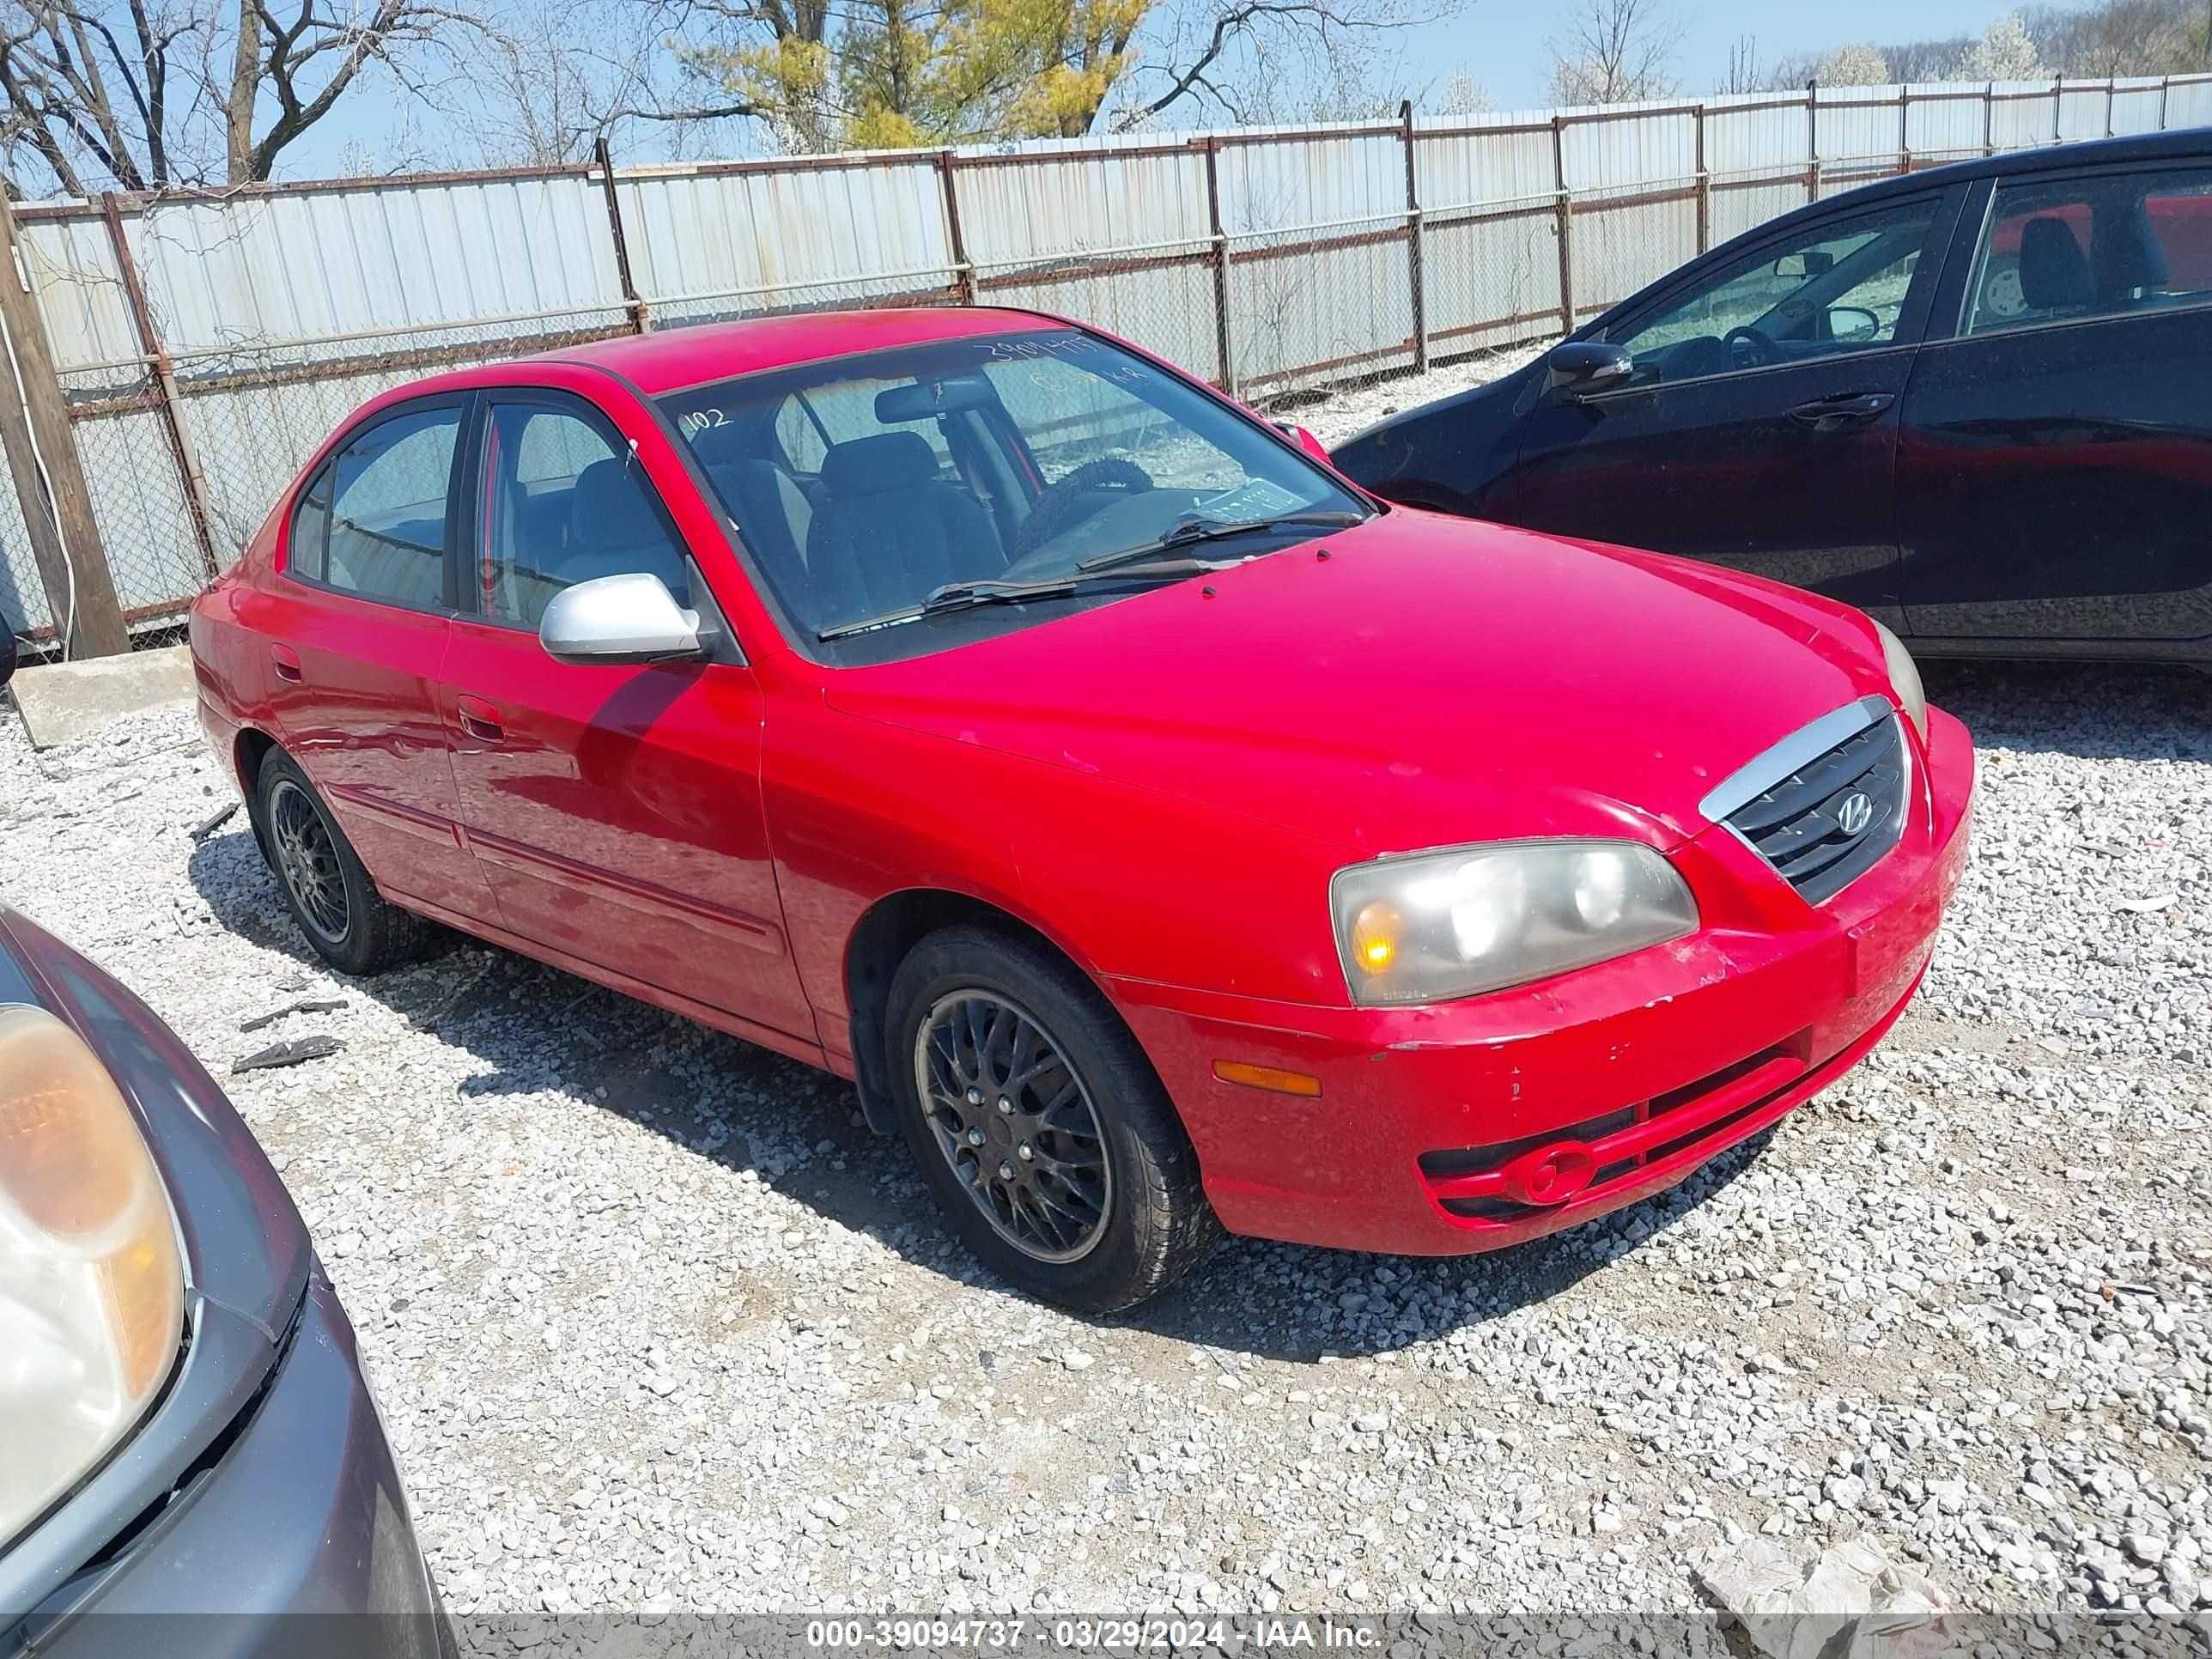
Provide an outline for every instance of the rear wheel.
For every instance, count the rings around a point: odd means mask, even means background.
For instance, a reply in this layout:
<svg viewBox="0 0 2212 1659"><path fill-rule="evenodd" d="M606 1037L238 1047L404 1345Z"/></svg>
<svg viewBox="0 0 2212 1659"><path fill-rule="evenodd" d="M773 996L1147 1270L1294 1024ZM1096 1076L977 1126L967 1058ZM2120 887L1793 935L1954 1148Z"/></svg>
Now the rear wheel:
<svg viewBox="0 0 2212 1659"><path fill-rule="evenodd" d="M256 780L254 803L263 846L293 915L313 947L331 965L354 975L369 975L417 955L432 933L434 925L385 901L304 773L289 756L275 750L264 760Z"/></svg>
<svg viewBox="0 0 2212 1659"><path fill-rule="evenodd" d="M1085 1312L1110 1312L1142 1300L1188 1271L1219 1232L1199 1183L1196 1158L1162 1085L1132 1037L1091 987L1049 951L1011 934L963 925L929 936L901 964L891 986L886 1060L899 1094L903 1129L927 1182L955 1231L993 1270L1031 1295Z"/></svg>

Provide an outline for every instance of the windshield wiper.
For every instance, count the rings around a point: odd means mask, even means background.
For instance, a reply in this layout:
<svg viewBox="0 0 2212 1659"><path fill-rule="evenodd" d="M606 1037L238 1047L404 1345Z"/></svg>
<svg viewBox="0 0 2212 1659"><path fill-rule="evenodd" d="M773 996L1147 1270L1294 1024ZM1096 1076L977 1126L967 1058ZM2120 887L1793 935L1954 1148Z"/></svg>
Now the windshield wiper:
<svg viewBox="0 0 2212 1659"><path fill-rule="evenodd" d="M1330 510L1283 514L1241 521L1209 520L1187 514L1155 540L1091 557L1077 565L1078 572L1091 573L1125 567L1150 556L1182 546L1290 527L1347 528L1364 522L1368 515L1346 511Z"/></svg>
<svg viewBox="0 0 2212 1659"><path fill-rule="evenodd" d="M1027 581L980 579L946 583L932 591L921 602L818 631L817 641L828 642L935 615L989 605L1016 604L1072 593L1085 583L1106 576L1114 580L1171 580L1220 570L1242 561L1211 561L1194 556L1125 564L1109 570L1080 568L1066 575Z"/></svg>

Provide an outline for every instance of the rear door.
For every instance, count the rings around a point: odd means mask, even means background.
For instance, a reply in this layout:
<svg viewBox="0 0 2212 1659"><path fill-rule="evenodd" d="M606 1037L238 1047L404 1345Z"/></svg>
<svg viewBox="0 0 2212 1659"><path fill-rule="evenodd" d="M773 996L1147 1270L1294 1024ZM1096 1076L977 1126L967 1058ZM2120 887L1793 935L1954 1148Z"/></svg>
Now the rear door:
<svg viewBox="0 0 2212 1659"><path fill-rule="evenodd" d="M462 811L506 929L586 967L597 966L811 1043L814 1028L787 948L767 838L758 769L764 703L752 669L739 660L586 665L556 661L541 647L537 629L551 595L576 581L638 570L660 577L680 603L711 612L716 605L664 501L662 490L693 488L674 467L659 477L606 412L572 392L519 389L483 393L479 416L466 575L443 689Z"/></svg>
<svg viewBox="0 0 2212 1659"><path fill-rule="evenodd" d="M2180 641L2212 635L2212 162L2166 162L1997 179L1960 235L1960 280L1938 306L1942 336L1923 347L1904 401L1899 472L1899 525L1908 619L1917 635L1965 640Z"/></svg>
<svg viewBox="0 0 2212 1659"><path fill-rule="evenodd" d="M1604 331L1632 354L1635 373L1622 386L1577 403L1543 394L1530 412L1514 476L1501 500L1501 515L1517 524L1668 551L1754 572L1894 614L1900 596L1892 491L1898 408L1961 191L1921 191L1802 223L1740 253L1694 268L1681 281Z"/></svg>
<svg viewBox="0 0 2212 1659"><path fill-rule="evenodd" d="M380 889L466 916L489 917L489 890L457 830L456 787L437 691L453 624L448 553L458 534L456 482L469 399L459 397L410 402L380 411L344 438L301 492L288 529L274 602L264 635L272 720L287 749L308 772Z"/></svg>

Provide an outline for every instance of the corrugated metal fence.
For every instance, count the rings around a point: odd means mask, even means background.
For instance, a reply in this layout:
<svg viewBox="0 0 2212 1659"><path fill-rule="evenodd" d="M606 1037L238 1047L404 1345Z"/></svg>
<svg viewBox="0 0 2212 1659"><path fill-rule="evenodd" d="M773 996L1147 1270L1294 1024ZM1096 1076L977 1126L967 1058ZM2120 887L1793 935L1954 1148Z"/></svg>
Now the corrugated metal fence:
<svg viewBox="0 0 2212 1659"><path fill-rule="evenodd" d="M16 209L20 250L48 333L106 564L125 614L142 631L171 623L210 573L232 558L307 453L364 398L428 370L629 331L829 306L966 302L1035 307L1096 321L1255 401L1558 333L1700 252L1784 210L1877 177L1996 150L2212 120L2212 76L2136 81L1864 88L1329 128L1291 128L630 169L593 167L283 185L204 197L123 198ZM53 619L9 473L0 473L0 617L31 637L51 635Z"/></svg>

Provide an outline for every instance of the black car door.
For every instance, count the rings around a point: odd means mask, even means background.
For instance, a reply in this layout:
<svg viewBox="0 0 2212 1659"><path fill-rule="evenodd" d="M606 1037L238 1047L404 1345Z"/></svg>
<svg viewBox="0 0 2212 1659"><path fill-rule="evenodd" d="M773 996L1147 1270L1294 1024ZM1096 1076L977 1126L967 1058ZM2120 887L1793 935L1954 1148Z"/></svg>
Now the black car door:
<svg viewBox="0 0 2212 1659"><path fill-rule="evenodd" d="M1919 635L1967 641L2167 641L2212 635L2212 161L2156 163L2000 179L1978 189L1929 333L1904 398L1897 480L1907 619Z"/></svg>
<svg viewBox="0 0 2212 1659"><path fill-rule="evenodd" d="M1899 597L1892 483L1899 400L1964 186L1917 191L1803 221L1745 251L1692 267L1680 281L1601 331L1632 354L1634 373L1613 388L1577 399L1549 392L1536 398L1498 516L1530 526L1668 551L1755 572L1895 614Z"/></svg>

